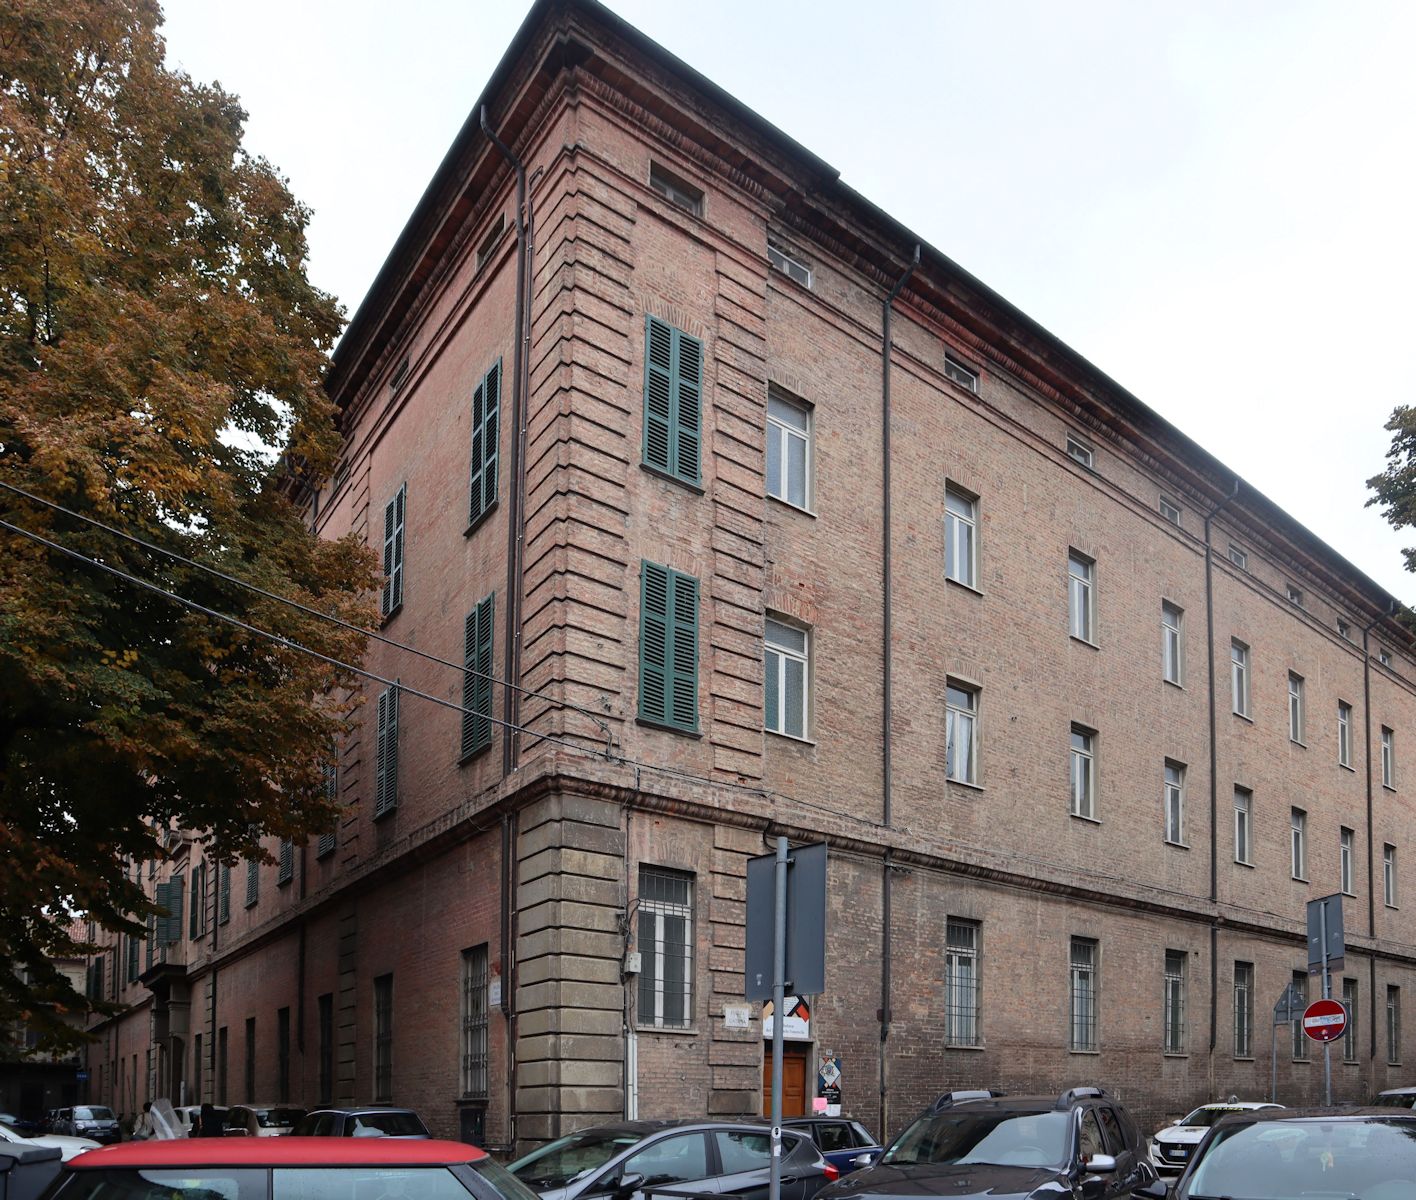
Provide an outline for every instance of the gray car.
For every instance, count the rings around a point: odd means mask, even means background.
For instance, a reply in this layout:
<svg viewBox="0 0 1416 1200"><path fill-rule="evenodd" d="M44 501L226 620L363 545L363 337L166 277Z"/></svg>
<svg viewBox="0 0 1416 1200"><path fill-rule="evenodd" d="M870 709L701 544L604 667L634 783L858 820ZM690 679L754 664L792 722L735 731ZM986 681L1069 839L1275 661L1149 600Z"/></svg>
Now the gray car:
<svg viewBox="0 0 1416 1200"><path fill-rule="evenodd" d="M707 1192L753 1200L764 1200L768 1193L771 1156L770 1130L766 1125L724 1121L650 1121L644 1120L594 1127L563 1137L510 1164L511 1173L546 1200L643 1200L645 1190ZM812 1200L818 1190L838 1174L807 1136L798 1131L783 1130L782 1200Z"/></svg>
<svg viewBox="0 0 1416 1200"><path fill-rule="evenodd" d="M414 1110L390 1106L372 1105L355 1107L327 1107L310 1110L293 1129L293 1136L364 1137L388 1137L408 1139L428 1139L431 1135L425 1124Z"/></svg>

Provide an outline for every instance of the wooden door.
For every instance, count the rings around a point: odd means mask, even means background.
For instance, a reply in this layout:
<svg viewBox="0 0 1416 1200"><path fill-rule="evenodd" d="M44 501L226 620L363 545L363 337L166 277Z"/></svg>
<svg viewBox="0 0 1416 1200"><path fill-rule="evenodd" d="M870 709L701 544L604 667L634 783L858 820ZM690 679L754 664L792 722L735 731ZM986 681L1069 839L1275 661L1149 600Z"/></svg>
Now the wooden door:
<svg viewBox="0 0 1416 1200"><path fill-rule="evenodd" d="M807 1067L809 1046L803 1044L785 1043L783 1050L783 1077L782 1114L784 1118L807 1116ZM762 1100L762 1116L770 1116L772 1080L772 1057L769 1043L764 1043L764 1054Z"/></svg>

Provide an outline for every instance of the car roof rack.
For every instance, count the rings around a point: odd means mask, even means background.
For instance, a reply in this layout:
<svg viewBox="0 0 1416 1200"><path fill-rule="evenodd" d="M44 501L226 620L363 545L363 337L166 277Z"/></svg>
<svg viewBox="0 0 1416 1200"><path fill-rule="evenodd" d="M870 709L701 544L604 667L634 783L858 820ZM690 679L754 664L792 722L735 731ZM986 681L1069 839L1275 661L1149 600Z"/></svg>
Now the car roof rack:
<svg viewBox="0 0 1416 1200"><path fill-rule="evenodd" d="M1000 1090L986 1089L970 1089L966 1090L955 1090L938 1097L930 1107L930 1112L939 1112L962 1103L988 1100L1002 1097L1006 1094Z"/></svg>
<svg viewBox="0 0 1416 1200"><path fill-rule="evenodd" d="M1105 1089L1094 1086L1081 1086L1065 1090L1059 1097L1056 1106L1060 1108L1066 1108L1076 1101L1084 1099L1096 1099L1109 1098L1110 1094Z"/></svg>

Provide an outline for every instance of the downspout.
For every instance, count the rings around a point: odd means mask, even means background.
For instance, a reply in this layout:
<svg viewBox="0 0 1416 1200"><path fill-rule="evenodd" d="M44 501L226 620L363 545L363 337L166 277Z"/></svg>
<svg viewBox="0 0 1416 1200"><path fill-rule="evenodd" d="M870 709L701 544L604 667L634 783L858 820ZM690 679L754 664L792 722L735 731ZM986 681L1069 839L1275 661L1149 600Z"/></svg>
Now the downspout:
<svg viewBox="0 0 1416 1200"><path fill-rule="evenodd" d="M1206 515L1204 524L1206 629L1209 694L1208 714L1209 726L1210 878L1209 901L1217 906L1218 896L1218 794L1217 771L1217 685L1215 677L1215 632L1214 628L1212 523L1215 517L1239 495L1240 482L1236 477L1230 494L1222 500ZM1216 915L1210 922L1209 1056L1211 1068L1217 1043L1218 981L1218 920Z"/></svg>
<svg viewBox="0 0 1416 1200"><path fill-rule="evenodd" d="M891 484L891 381L893 304L921 262L921 247L917 244L911 261L884 301L882 327L882 556L883 612L882 642L883 680L882 736L883 740L882 777L883 825L888 828L892 822L892 523ZM879 1128L883 1137L887 1128L888 1110L887 1046L890 1026L891 964L892 855L887 847L882 861L882 917L879 1088Z"/></svg>
<svg viewBox="0 0 1416 1200"><path fill-rule="evenodd" d="M1368 935L1375 943L1374 804L1371 729L1371 683L1369 637L1371 629L1385 617L1391 617L1396 613L1397 603L1393 599L1386 613L1370 621L1363 630L1364 749L1366 803L1366 827L1368 890ZM1369 958L1369 1020L1371 1059L1375 1065L1377 1042L1376 953L1375 948Z"/></svg>
<svg viewBox="0 0 1416 1200"><path fill-rule="evenodd" d="M523 334L526 303L525 288L526 251L526 175L523 163L492 130L484 105L480 111L481 128L492 144L513 168L516 176L516 214L517 262L512 381L511 479L508 490L506 609L506 631L503 679L503 718L506 722L503 738L503 778L511 773L515 759L514 734L517 694L513 685L520 681L516 673L519 660L520 631L516 613L520 591L519 566L521 492L523 403Z"/></svg>
<svg viewBox="0 0 1416 1200"><path fill-rule="evenodd" d="M507 1126L509 1151L514 1152L516 1145L516 1037L513 1001L514 982L511 964L513 956L512 943L511 892L515 871L511 859L513 840L512 827L513 815L504 812L501 822L501 907L499 936L501 945L501 977L502 981L501 1004L506 1040Z"/></svg>

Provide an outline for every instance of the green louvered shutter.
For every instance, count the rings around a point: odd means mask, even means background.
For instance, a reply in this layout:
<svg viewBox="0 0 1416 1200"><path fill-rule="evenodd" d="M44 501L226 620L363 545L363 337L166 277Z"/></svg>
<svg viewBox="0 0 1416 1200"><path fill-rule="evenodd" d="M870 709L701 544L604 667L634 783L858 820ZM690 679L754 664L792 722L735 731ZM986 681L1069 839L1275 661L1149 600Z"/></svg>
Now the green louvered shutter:
<svg viewBox="0 0 1416 1200"><path fill-rule="evenodd" d="M338 801L338 770L337 761L332 761L325 764L323 769L324 797L327 803L333 805ZM321 835L318 840L316 852L317 859L325 857L333 852L336 847L336 832L329 832ZM338 753L332 749L331 754Z"/></svg>
<svg viewBox="0 0 1416 1200"><path fill-rule="evenodd" d="M145 959L145 969L151 969L154 961L154 943L156 939L157 925L157 917L153 914L149 914L147 921L147 935L145 941L146 948ZM162 885L159 885L154 897L155 902L159 901Z"/></svg>
<svg viewBox="0 0 1416 1200"><path fill-rule="evenodd" d="M140 942L137 936L129 934L127 944L127 978L129 982L135 982L139 974L139 958Z"/></svg>
<svg viewBox="0 0 1416 1200"><path fill-rule="evenodd" d="M168 943L179 941L182 936L184 879L180 874L169 880L168 897L169 915L166 920L166 925L162 941Z"/></svg>
<svg viewBox="0 0 1416 1200"><path fill-rule="evenodd" d="M498 496L499 434L499 411L501 372L501 362L499 359L474 390L472 409L472 458L469 497L469 525L474 526L495 506Z"/></svg>
<svg viewBox="0 0 1416 1200"><path fill-rule="evenodd" d="M406 499L406 483L385 506L383 564L385 579L381 601L381 612L385 617L401 608L403 596L403 581Z"/></svg>
<svg viewBox="0 0 1416 1200"><path fill-rule="evenodd" d="M257 904L259 897L259 875L260 863L254 858L247 861L247 869L245 899L245 907L250 908Z"/></svg>
<svg viewBox="0 0 1416 1200"><path fill-rule="evenodd" d="M639 715L645 720L692 732L697 730L697 631L698 583L695 578L646 561L642 563Z"/></svg>
<svg viewBox="0 0 1416 1200"><path fill-rule="evenodd" d="M669 617L669 600L668 569L644 560L642 564L639 714L642 719L660 723L667 722Z"/></svg>
<svg viewBox="0 0 1416 1200"><path fill-rule="evenodd" d="M289 884L293 880L294 850L293 841L287 840L282 840L279 846L278 861L277 885Z"/></svg>
<svg viewBox="0 0 1416 1200"><path fill-rule="evenodd" d="M202 910L204 899L204 867L199 864L192 868L192 891L188 924L188 938L194 940L202 934L201 924Z"/></svg>
<svg viewBox="0 0 1416 1200"><path fill-rule="evenodd" d="M231 878L231 867L225 863L218 866L218 923L224 924L230 921Z"/></svg>
<svg viewBox="0 0 1416 1200"><path fill-rule="evenodd" d="M646 316L644 446L644 463L687 482L697 484L700 480L701 443L702 343L653 316Z"/></svg>
<svg viewBox="0 0 1416 1200"><path fill-rule="evenodd" d="M481 601L467 616L465 622L464 649L463 713L461 731L461 757L465 759L489 748L492 742L492 723L490 719L492 704L493 635L494 621L494 594Z"/></svg>
<svg viewBox="0 0 1416 1200"><path fill-rule="evenodd" d="M375 802L373 816L377 818L394 809L397 804L398 697L398 688L396 684L379 695L377 709Z"/></svg>
<svg viewBox="0 0 1416 1200"><path fill-rule="evenodd" d="M672 672L670 678L669 716L671 725L687 730L696 730L698 726L698 581L694 577L671 571L670 579Z"/></svg>

